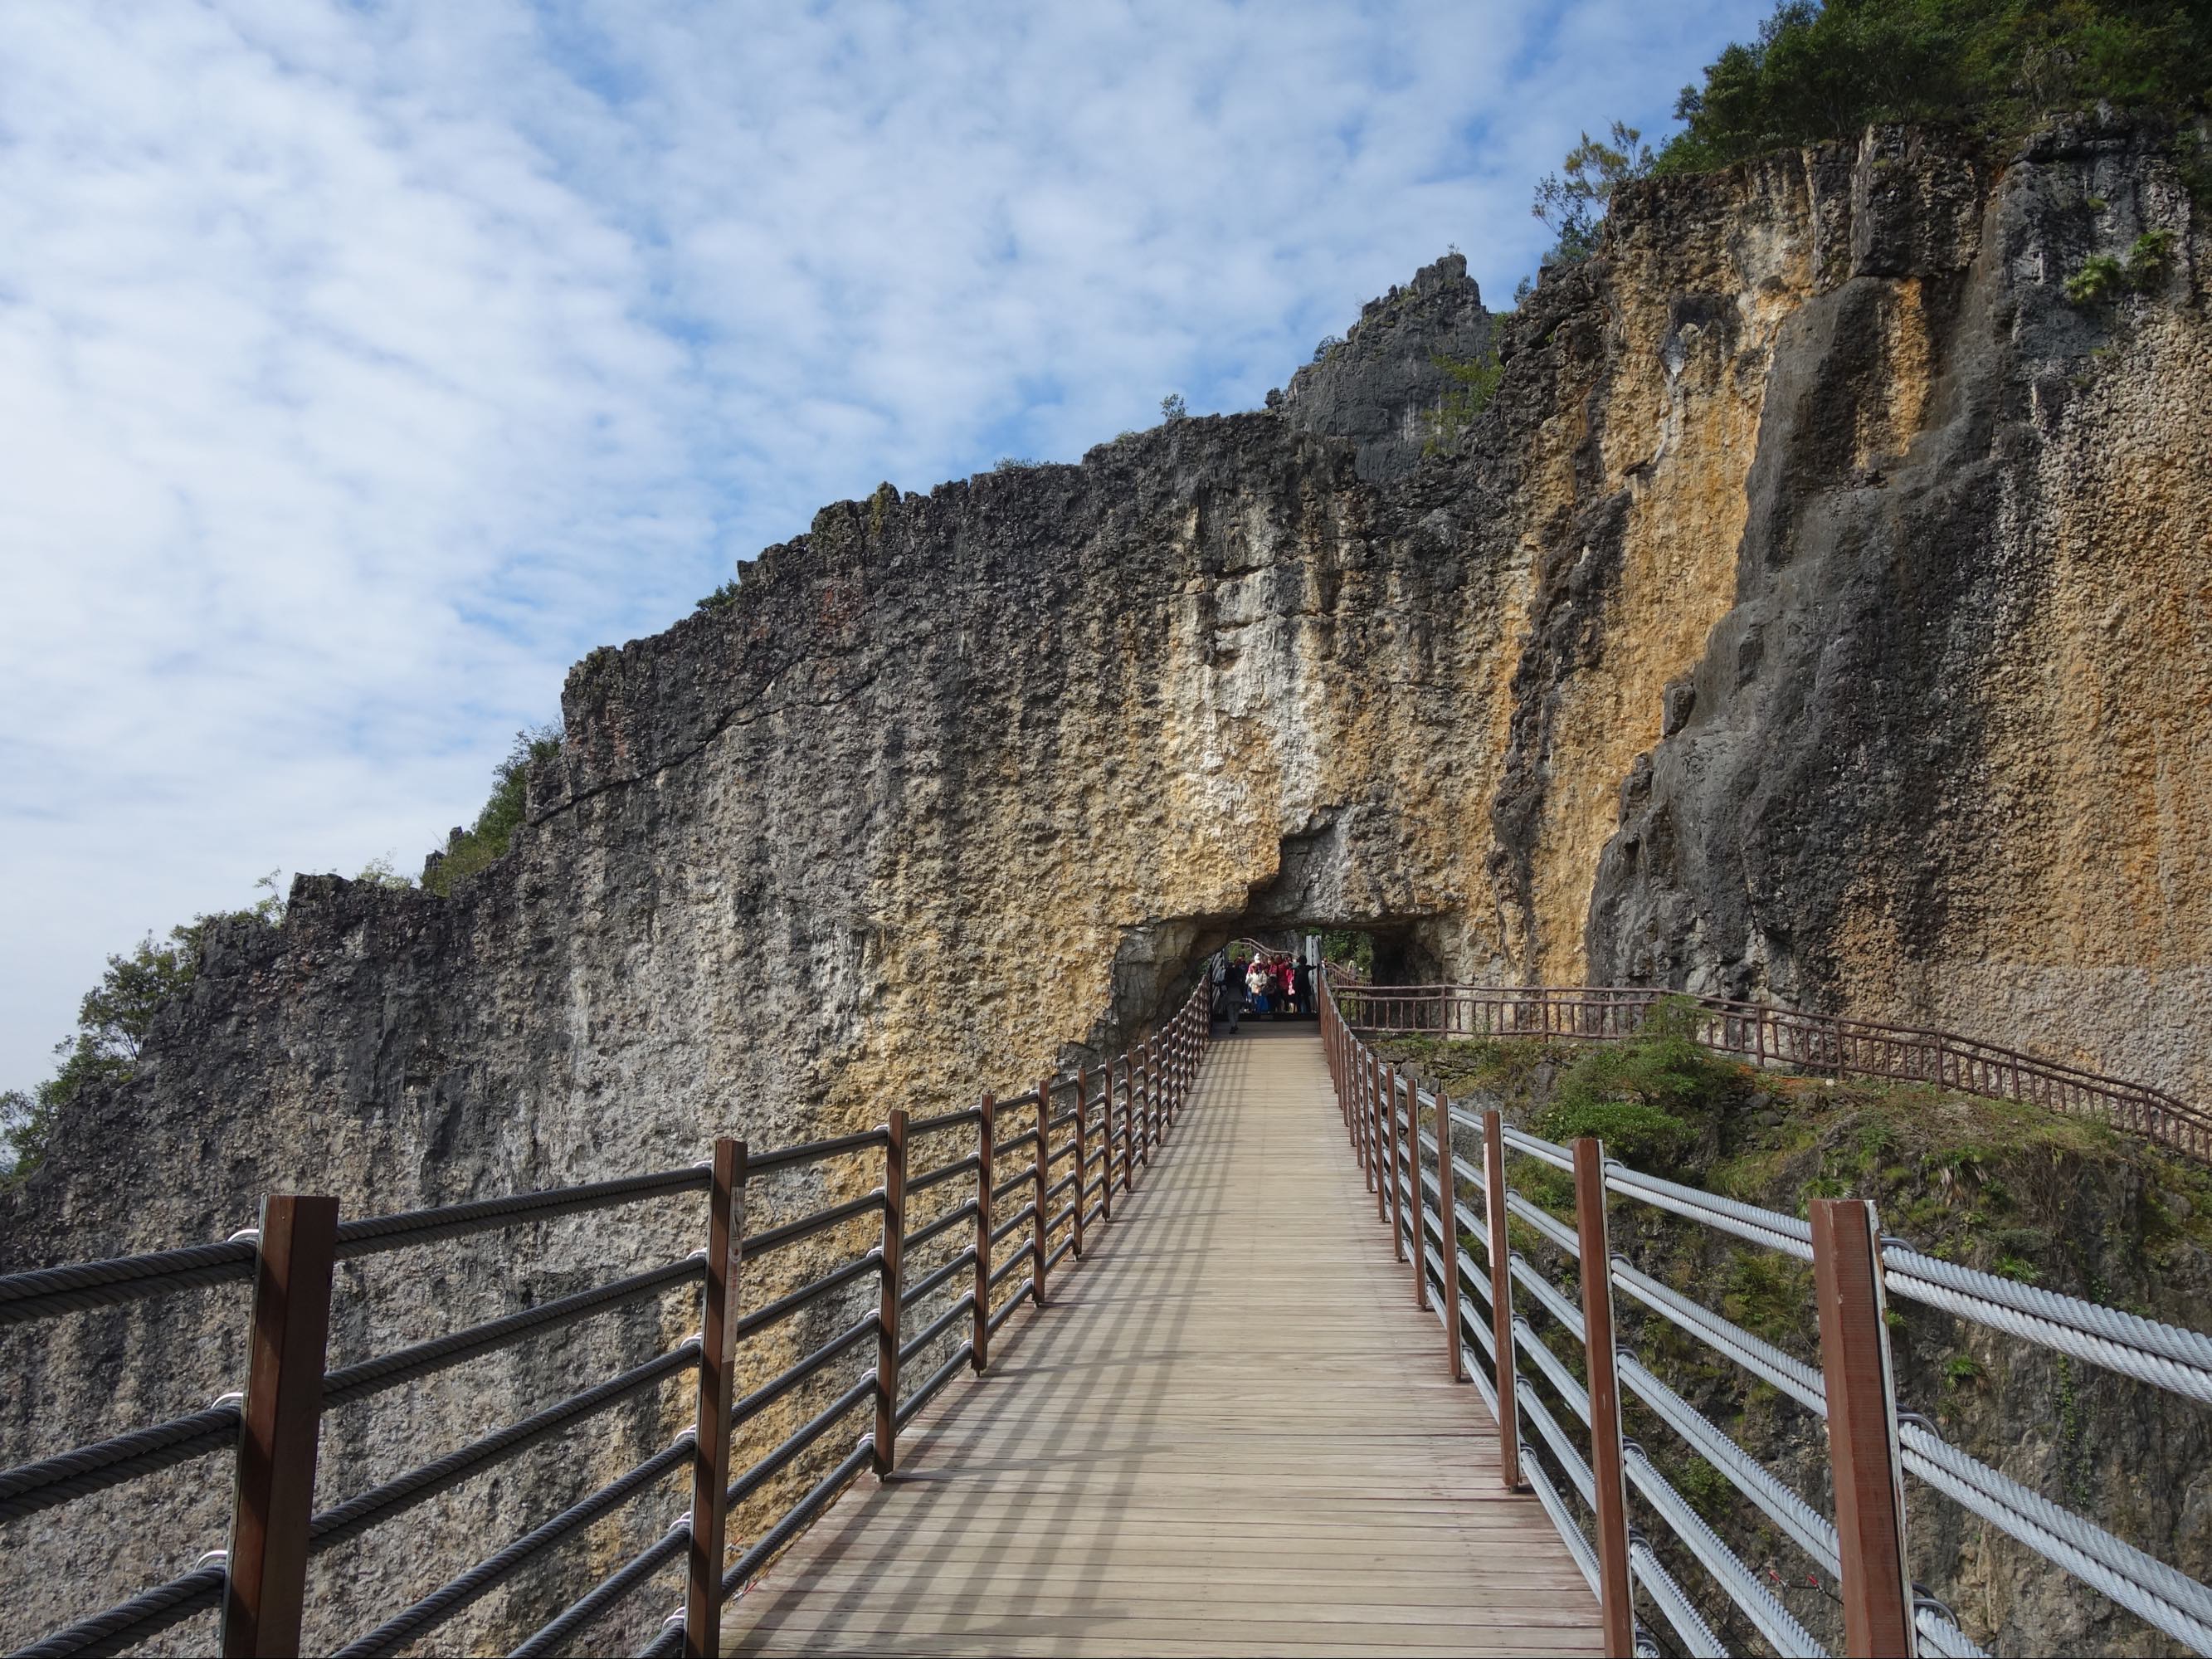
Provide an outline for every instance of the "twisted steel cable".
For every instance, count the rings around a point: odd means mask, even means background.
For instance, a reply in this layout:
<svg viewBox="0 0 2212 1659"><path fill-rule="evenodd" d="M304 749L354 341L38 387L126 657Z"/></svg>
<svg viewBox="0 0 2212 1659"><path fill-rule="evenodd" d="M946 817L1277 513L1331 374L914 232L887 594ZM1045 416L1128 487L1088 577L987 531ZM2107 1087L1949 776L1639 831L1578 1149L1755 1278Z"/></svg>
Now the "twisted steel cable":
<svg viewBox="0 0 2212 1659"><path fill-rule="evenodd" d="M158 1425L123 1434L40 1461L0 1472L0 1522L20 1518L234 1444L242 1423L242 1413L236 1404L224 1404Z"/></svg>
<svg viewBox="0 0 2212 1659"><path fill-rule="evenodd" d="M82 1659L118 1654L188 1617L222 1603L228 1583L227 1568L219 1565L198 1569L56 1632L13 1655L11 1659Z"/></svg>
<svg viewBox="0 0 2212 1659"><path fill-rule="evenodd" d="M508 1659L540 1659L687 1551L690 1538L689 1515L679 1520L662 1539L636 1556L512 1650Z"/></svg>
<svg viewBox="0 0 2212 1659"><path fill-rule="evenodd" d="M549 1329L577 1322L615 1306L704 1278L705 1263L698 1259L690 1259L544 1304L536 1308L331 1372L324 1381L325 1408L347 1404Z"/></svg>
<svg viewBox="0 0 2212 1659"><path fill-rule="evenodd" d="M1643 1538L1632 1535L1629 1550L1631 1567L1636 1582L1640 1584L1690 1655L1698 1659L1728 1659L1728 1650L1719 1641L1652 1548ZM1825 1650L1815 1645L1808 1648L1779 1650L1784 1653L1817 1655L1825 1659Z"/></svg>
<svg viewBox="0 0 2212 1659"><path fill-rule="evenodd" d="M376 1659L433 1628L509 1577L535 1557L646 1489L673 1470L690 1466L696 1449L688 1437L526 1534L368 1633L337 1650L332 1659Z"/></svg>
<svg viewBox="0 0 2212 1659"><path fill-rule="evenodd" d="M526 1419L317 1515L311 1525L310 1553L319 1553L468 1479L484 1468L504 1460L599 1412L697 1364L701 1346L695 1337L675 1349L592 1389L571 1396Z"/></svg>
<svg viewBox="0 0 2212 1659"><path fill-rule="evenodd" d="M66 1265L0 1276L0 1325L14 1324L191 1288L251 1278L258 1250L255 1243L234 1240L92 1262Z"/></svg>
<svg viewBox="0 0 2212 1659"><path fill-rule="evenodd" d="M658 1196L708 1190L711 1177L705 1167L693 1167L387 1215L340 1223L337 1230L337 1257L344 1260L502 1225L518 1219L546 1219Z"/></svg>

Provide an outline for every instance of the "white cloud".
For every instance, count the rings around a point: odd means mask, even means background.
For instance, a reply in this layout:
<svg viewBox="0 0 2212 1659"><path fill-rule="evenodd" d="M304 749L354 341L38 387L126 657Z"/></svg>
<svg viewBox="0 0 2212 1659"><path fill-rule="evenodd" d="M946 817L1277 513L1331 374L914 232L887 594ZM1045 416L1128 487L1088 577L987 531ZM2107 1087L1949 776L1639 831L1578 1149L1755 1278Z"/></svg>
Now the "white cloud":
<svg viewBox="0 0 2212 1659"><path fill-rule="evenodd" d="M1069 459L1184 390L1195 410L1250 406L1369 297L1456 241L1497 300L1540 251L1527 190L1583 127L1623 113L1656 126L1678 86L1765 4L1224 3L791 7L304 0L17 0L0 12L0 674L11 715L1 726L0 1085L33 1080L105 952L201 909L243 902L269 866L352 869L388 850L404 866L474 809L513 730L552 714L566 665L588 647L663 626L760 545L803 530L817 505L890 480L919 489L1011 453Z"/></svg>

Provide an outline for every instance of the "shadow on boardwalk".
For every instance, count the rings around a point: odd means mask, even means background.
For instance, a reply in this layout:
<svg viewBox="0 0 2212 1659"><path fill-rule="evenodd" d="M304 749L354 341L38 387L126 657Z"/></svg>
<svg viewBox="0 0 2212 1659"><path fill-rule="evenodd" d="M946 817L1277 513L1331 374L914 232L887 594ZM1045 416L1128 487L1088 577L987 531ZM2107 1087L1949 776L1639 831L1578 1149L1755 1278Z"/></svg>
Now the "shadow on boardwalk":
<svg viewBox="0 0 2212 1659"><path fill-rule="evenodd" d="M1216 1044L1176 1135L1107 1228L1093 1228L1088 1262L1062 1264L1045 1315L1009 1328L988 1376L954 1386L901 1436L901 1474L850 1492L728 1615L728 1651L1067 1654L1596 1653L1595 1601L1534 1500L1501 1490L1492 1427L1472 1388L1446 1382L1443 1330L1413 1307L1410 1270L1395 1261L1346 1146L1313 1026L1279 1025Z"/></svg>

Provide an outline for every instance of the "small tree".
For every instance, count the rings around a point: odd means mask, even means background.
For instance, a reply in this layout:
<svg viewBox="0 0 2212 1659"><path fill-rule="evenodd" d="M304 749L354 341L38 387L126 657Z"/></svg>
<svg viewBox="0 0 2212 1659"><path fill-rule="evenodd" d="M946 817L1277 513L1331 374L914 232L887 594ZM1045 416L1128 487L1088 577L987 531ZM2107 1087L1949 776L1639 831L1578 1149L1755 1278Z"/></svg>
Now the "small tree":
<svg viewBox="0 0 2212 1659"><path fill-rule="evenodd" d="M472 827L453 837L435 866L426 872L422 885L439 896L449 896L459 880L486 867L506 851L526 813L527 775L532 765L549 760L559 752L562 733L557 723L519 731L507 757L495 767L494 789Z"/></svg>
<svg viewBox="0 0 2212 1659"><path fill-rule="evenodd" d="M1160 410L1164 422L1170 423L1184 420L1188 414L1184 397L1178 392L1172 392L1161 398Z"/></svg>
<svg viewBox="0 0 2212 1659"><path fill-rule="evenodd" d="M1601 224L1620 186L1650 174L1655 161L1653 151L1641 142L1641 131L1617 120L1610 125L1610 143L1582 133L1580 142L1564 159L1564 173L1548 173L1535 190L1531 213L1549 228L1558 240L1545 263L1572 264L1586 259L1595 252Z"/></svg>
<svg viewBox="0 0 2212 1659"><path fill-rule="evenodd" d="M1423 453L1431 455L1455 450L1462 434L1493 398L1504 370L1493 346L1474 357L1461 360L1437 355L1431 361L1451 381L1437 407L1425 416L1431 433Z"/></svg>
<svg viewBox="0 0 2212 1659"><path fill-rule="evenodd" d="M54 1047L60 1063L54 1075L32 1091L10 1091L0 1095L0 1174L24 1175L39 1162L46 1133L58 1116L90 1085L131 1076L161 1006L187 989L198 973L210 927L220 922L248 921L274 927L283 922L285 907L273 872L255 884L264 896L247 909L201 915L190 923L177 925L159 942L149 933L131 952L109 956L102 979L80 1001L76 1031Z"/></svg>

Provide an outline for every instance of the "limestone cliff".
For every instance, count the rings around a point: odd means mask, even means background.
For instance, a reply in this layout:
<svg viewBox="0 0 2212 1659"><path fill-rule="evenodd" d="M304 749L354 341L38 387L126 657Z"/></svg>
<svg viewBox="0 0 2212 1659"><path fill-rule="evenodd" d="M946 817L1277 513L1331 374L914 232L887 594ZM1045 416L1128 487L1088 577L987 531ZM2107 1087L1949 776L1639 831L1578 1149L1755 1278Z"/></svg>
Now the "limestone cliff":
<svg viewBox="0 0 2212 1659"><path fill-rule="evenodd" d="M219 935L198 985L163 1018L137 1081L82 1107L9 1212L0 1267L224 1236L265 1189L336 1190L352 1214L690 1161L720 1131L769 1145L963 1097L1113 1042L1164 1007L1213 942L1254 922L1376 926L1420 969L1548 982L1646 978L1950 1026L2212 1095L2212 353L2203 304L2205 233L2161 139L2124 126L2068 125L2011 157L1973 157L1901 132L1626 191L1599 256L1495 319L1449 260L1382 306L1273 412L1176 422L1084 458L824 508L808 534L746 565L736 602L579 664L565 690L562 754L532 776L529 820L509 855L447 899L303 879L284 927ZM31 1368L0 1419L7 1461L236 1387L236 1306L210 1294L204 1310L91 1322ZM526 1271L470 1256L387 1288L392 1331L567 1288L691 1248L680 1222L539 1239ZM1504 381L1455 455L1408 453L1442 355L1493 337ZM459 1547L428 1523L325 1586L338 1624L428 1587ZM2058 289L2091 251L2123 251L2146 228L2175 233L2155 291L2084 312ZM35 1574L60 1541L1 1533L14 1583L0 1635L21 1635L64 1609ZM488 1425L560 1372L535 1350L492 1380L425 1395ZM568 1486L562 1470L454 1498L438 1522L468 1536ZM173 1510L167 1556L125 1547L106 1588L125 1589L210 1545L208 1514ZM386 1472L410 1448L391 1431L339 1426L351 1452ZM611 1474L662 1431L646 1411L592 1455ZM155 1381L183 1346L198 1354L189 1380ZM620 1343L577 1337L595 1364Z"/></svg>

